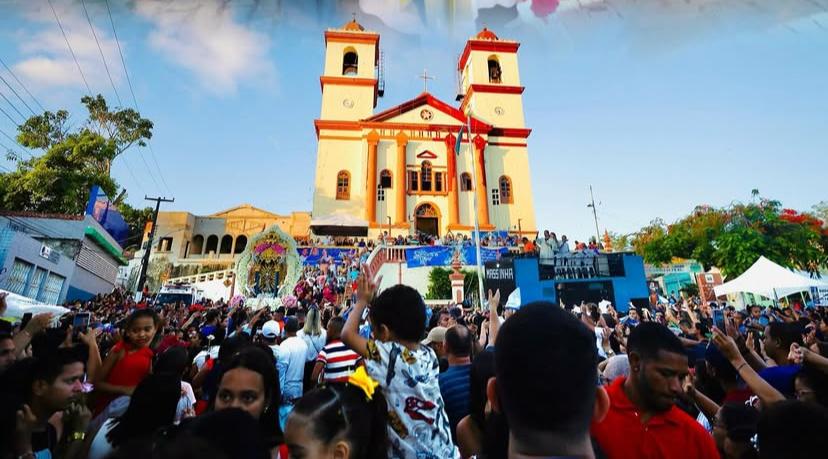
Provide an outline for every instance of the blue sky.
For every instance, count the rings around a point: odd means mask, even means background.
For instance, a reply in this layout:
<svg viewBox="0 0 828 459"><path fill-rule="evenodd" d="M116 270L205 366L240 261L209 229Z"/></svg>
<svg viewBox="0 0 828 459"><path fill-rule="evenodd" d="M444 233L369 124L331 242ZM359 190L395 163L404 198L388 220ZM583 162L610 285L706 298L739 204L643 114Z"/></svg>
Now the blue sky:
<svg viewBox="0 0 828 459"><path fill-rule="evenodd" d="M155 123L152 151L134 149L116 161L113 173L134 205L141 205L143 194L174 196L177 202L165 208L208 214L246 202L279 213L311 209L316 143L312 121L319 115L324 28L341 26L355 12L363 25L382 34L381 46L386 58L386 94L377 107L379 111L414 97L423 89L417 76L425 68L435 77L429 91L447 102L454 101L454 66L466 39L485 23L503 38L521 40L519 55L527 124L534 130L529 140L535 208L539 225L578 240L594 234L588 187L594 186L600 229L629 234L657 217L672 222L699 204L725 205L734 200L749 200L751 188L802 211L828 197L825 186L828 152L828 0L667 0L660 2L621 0L560 0L477 0L478 9L449 15L432 10L433 1L255 2L196 1L108 0L140 111ZM68 108L77 123L84 116L78 100L87 91L46 0L0 0L0 57L46 109ZM100 55L104 55L123 105L134 105L103 0L84 0L102 49L97 48L79 0L51 0L91 89L118 104ZM0 106L14 118L29 112L1 81L0 90L16 107L0 99ZM0 73L33 108L38 109L2 66ZM0 130L13 135L15 126L0 114ZM0 165L15 166L3 158Z"/></svg>

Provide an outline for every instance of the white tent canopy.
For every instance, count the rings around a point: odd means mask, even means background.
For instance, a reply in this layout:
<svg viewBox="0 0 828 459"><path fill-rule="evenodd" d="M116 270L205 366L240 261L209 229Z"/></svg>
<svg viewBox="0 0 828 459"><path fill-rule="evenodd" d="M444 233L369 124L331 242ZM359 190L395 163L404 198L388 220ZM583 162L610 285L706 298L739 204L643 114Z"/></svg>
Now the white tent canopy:
<svg viewBox="0 0 828 459"><path fill-rule="evenodd" d="M333 214L322 217L313 218L311 222L311 228L316 235L349 236L359 236L363 237L367 236L368 226L368 221L351 215L343 214Z"/></svg>
<svg viewBox="0 0 828 459"><path fill-rule="evenodd" d="M717 297L733 293L747 292L764 296L773 299L808 290L812 287L828 287L828 282L812 278L805 273L790 270L783 267L762 256L754 264L741 275L734 279L714 288L714 292Z"/></svg>

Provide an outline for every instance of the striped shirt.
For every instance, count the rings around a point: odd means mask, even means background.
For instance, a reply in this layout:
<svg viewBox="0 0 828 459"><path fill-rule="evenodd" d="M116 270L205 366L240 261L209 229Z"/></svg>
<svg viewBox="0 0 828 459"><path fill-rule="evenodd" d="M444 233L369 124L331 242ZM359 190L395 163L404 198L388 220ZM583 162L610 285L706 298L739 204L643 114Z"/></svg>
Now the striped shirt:
<svg viewBox="0 0 828 459"><path fill-rule="evenodd" d="M343 383L347 382L349 377L355 369L361 357L355 352L339 340L335 340L324 346L317 358L317 362L323 363L324 367L323 381L327 383Z"/></svg>

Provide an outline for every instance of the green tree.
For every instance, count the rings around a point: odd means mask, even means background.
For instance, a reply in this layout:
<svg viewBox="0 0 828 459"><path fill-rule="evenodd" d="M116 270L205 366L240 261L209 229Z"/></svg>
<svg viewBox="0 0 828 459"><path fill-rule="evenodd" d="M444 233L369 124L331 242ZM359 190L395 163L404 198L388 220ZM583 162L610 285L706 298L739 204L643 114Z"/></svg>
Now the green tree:
<svg viewBox="0 0 828 459"><path fill-rule="evenodd" d="M114 160L134 145L145 146L145 140L151 138L153 123L132 109L110 109L102 96L85 96L81 100L88 112L88 118L80 128L73 130L68 127L69 114L65 109L31 117L18 127L17 142L30 149L43 151L40 155L25 160L17 158L17 170L0 175L0 204L3 208L36 212L78 214L83 212L90 188L97 184L108 196L115 196L119 190L119 185L111 176L111 168Z"/></svg>
<svg viewBox="0 0 828 459"><path fill-rule="evenodd" d="M828 264L828 232L822 228L824 222L809 213L801 213L791 209L783 209L780 202L766 199L747 204L735 203L727 207L718 209L707 206L699 206L689 215L669 226L657 221L639 231L633 243L636 252L642 255L648 263L658 264L670 262L674 257L697 260L707 269L715 265L729 277L738 276L753 264L760 256L764 256L784 266L815 272Z"/></svg>
<svg viewBox="0 0 828 459"><path fill-rule="evenodd" d="M129 234L125 243L125 249L131 247L138 247L142 240L146 223L152 220L153 210L150 206L141 209L132 207L125 203L118 203L118 209L129 227Z"/></svg>
<svg viewBox="0 0 828 459"><path fill-rule="evenodd" d="M450 276L453 271L452 269L440 267L434 267L429 274L429 282L426 295L426 299L452 299L452 293ZM478 293L478 279L476 273L471 270L460 270L464 277L464 291L468 297L477 297Z"/></svg>
<svg viewBox="0 0 828 459"><path fill-rule="evenodd" d="M634 234L620 234L612 231L608 231L611 247L614 252L619 252L632 251L633 249L632 243Z"/></svg>
<svg viewBox="0 0 828 459"><path fill-rule="evenodd" d="M426 295L426 299L444 299L451 298L451 286L449 276L452 270L440 267L434 267L429 274L429 280L428 289Z"/></svg>

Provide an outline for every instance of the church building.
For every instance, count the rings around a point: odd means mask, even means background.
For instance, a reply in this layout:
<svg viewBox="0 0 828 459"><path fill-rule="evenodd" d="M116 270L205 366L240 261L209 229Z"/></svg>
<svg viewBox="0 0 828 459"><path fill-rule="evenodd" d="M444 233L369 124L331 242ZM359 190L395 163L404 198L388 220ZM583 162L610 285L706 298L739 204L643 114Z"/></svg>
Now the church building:
<svg viewBox="0 0 828 459"><path fill-rule="evenodd" d="M527 142L531 129L525 128L523 108L523 87L520 82L517 54L520 43L502 39L485 28L467 42L457 64L460 81L459 105L441 100L428 92L376 114L377 99L383 92L378 33L367 31L354 20L339 29L329 29L324 33L326 47L324 72L320 79L322 94L321 115L315 122L318 143L313 211L313 219L337 217L366 224L371 238L388 229L395 235L422 232L442 237L448 233L468 233L474 229L474 197L478 199L477 215L481 231L499 230L530 235L536 231ZM460 153L455 155L455 146L463 126ZM467 139L471 131L471 151Z"/></svg>

